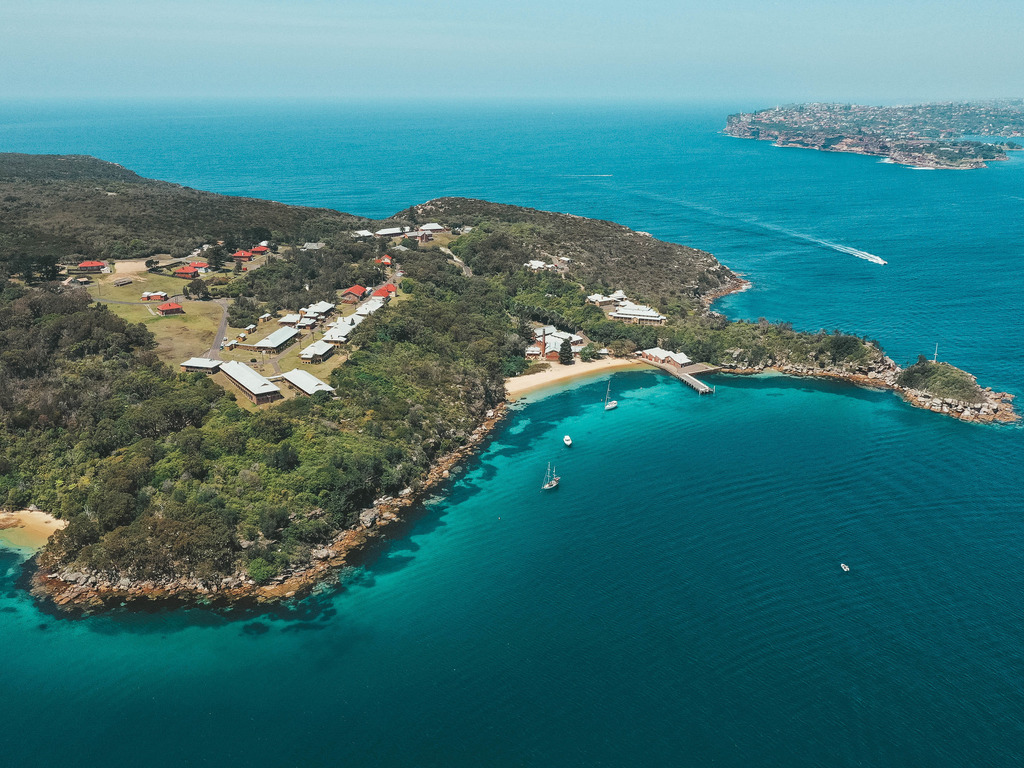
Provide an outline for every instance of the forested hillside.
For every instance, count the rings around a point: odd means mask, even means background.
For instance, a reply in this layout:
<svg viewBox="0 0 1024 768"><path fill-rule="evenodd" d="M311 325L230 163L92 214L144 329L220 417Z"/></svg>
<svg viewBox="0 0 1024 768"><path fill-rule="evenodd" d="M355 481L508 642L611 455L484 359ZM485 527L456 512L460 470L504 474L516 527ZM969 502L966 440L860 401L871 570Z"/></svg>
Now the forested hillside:
<svg viewBox="0 0 1024 768"><path fill-rule="evenodd" d="M569 259L568 272L590 292L609 292L621 288L632 296L667 309L693 308L700 297L721 289L736 276L709 253L685 246L658 240L615 223L464 198L440 198L404 211L404 219L421 222L439 220L456 227L469 224L477 229L461 239L455 249L475 271L494 274L517 272L530 258L549 262L561 257Z"/></svg>
<svg viewBox="0 0 1024 768"><path fill-rule="evenodd" d="M214 194L141 177L123 167L86 156L47 156L0 153L0 272L11 274L40 273L70 256L110 259L147 257L161 252L182 257L199 245L224 240L229 247L247 247L262 240L321 241L366 223L363 219L332 210L291 206L273 202Z"/></svg>

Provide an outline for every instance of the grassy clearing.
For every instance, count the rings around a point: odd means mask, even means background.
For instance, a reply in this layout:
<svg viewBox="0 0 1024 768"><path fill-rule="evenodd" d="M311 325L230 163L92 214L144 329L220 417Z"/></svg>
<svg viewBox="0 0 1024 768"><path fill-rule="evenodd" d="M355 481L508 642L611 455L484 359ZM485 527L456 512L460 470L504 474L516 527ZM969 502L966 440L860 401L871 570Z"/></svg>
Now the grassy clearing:
<svg viewBox="0 0 1024 768"><path fill-rule="evenodd" d="M102 301L118 301L139 302L144 291L165 291L169 296L180 295L188 281L173 277L144 273L128 275L101 275L92 285L88 286L89 293L96 299ZM133 281L130 285L118 287L113 286L113 281L125 277L130 277Z"/></svg>
<svg viewBox="0 0 1024 768"><path fill-rule="evenodd" d="M179 365L181 361L190 357L204 355L211 347L222 316L222 309L219 305L207 302L184 301L185 314L162 317L153 313L157 304L106 304L110 310L131 323L143 323L154 335L157 342L156 351L161 360L173 366Z"/></svg>

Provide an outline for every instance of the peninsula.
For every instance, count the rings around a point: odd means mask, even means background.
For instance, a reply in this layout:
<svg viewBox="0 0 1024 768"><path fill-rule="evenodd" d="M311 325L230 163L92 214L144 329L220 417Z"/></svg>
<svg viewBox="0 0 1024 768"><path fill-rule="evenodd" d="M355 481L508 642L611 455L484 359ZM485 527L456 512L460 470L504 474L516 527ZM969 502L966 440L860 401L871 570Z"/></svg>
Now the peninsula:
<svg viewBox="0 0 1024 768"><path fill-rule="evenodd" d="M1010 395L983 389L965 371L923 359L903 371L872 341L838 331L803 333L784 323L730 321L708 308L713 299L746 283L706 252L654 239L614 223L460 198L433 199L378 222L333 211L221 196L139 177L127 169L88 157L0 155L0 509L48 511L62 522L35 560L34 593L67 609L90 611L133 602L169 601L215 604L274 601L302 595L371 548L406 518L410 508L480 446L505 413L506 383L553 365L586 373L594 359L648 360L665 365L691 363L741 374L771 369L896 390L915 405L969 421L1015 421Z"/></svg>
<svg viewBox="0 0 1024 768"><path fill-rule="evenodd" d="M988 161L1006 160L1006 151L1021 149L1021 145L1008 138L1024 136L1024 100L972 103L945 103L890 107L819 103L780 106L750 113L728 115L725 133L731 136L770 141L781 147L799 147L835 152L848 152L882 157L891 162L922 168L949 169L983 169ZM963 137L986 137L967 140Z"/></svg>

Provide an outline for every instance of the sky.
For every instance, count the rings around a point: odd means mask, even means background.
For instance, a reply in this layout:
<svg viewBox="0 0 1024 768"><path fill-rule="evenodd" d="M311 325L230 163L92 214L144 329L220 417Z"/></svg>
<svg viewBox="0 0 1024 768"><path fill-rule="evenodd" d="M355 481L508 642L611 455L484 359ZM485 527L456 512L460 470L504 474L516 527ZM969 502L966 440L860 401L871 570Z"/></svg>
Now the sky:
<svg viewBox="0 0 1024 768"><path fill-rule="evenodd" d="M0 5L0 99L417 99L434 100L495 99L608 101L750 101L767 104L812 100L887 103L1024 96L1024 17L1019 0L860 0L636 0L629 2L602 0L375 0L4 0Z"/></svg>

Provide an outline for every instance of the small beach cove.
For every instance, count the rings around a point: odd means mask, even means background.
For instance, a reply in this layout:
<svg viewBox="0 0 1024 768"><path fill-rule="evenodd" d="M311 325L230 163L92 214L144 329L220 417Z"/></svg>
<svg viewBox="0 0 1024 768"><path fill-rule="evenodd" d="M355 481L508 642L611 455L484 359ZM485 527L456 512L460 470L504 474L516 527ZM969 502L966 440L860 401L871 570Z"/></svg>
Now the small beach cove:
<svg viewBox="0 0 1024 768"><path fill-rule="evenodd" d="M11 549L30 554L41 549L55 532L65 526L66 522L40 510L25 509L12 512L0 512L0 547Z"/></svg>

